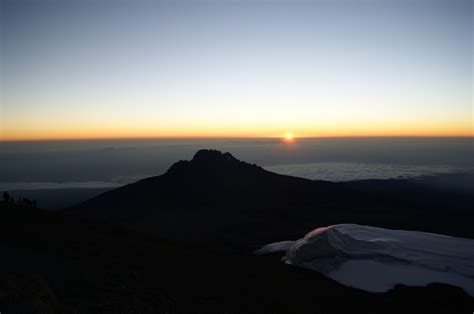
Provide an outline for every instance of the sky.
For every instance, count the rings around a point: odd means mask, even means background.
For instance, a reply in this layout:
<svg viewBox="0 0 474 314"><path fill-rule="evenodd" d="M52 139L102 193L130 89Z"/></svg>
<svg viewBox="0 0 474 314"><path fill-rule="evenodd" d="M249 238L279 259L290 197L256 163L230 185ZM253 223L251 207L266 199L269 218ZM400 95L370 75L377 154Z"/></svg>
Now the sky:
<svg viewBox="0 0 474 314"><path fill-rule="evenodd" d="M473 1L444 0L326 1L123 1L119 0L47 1L1 0L0 111L0 140L160 137L278 137L288 133L301 137L336 136L473 136Z"/></svg>

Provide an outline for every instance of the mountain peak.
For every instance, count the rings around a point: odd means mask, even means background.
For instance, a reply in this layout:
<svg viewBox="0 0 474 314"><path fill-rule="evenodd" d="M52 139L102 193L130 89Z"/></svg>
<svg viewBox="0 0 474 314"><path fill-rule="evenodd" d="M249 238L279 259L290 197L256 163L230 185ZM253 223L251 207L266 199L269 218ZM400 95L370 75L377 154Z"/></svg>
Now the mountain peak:
<svg viewBox="0 0 474 314"><path fill-rule="evenodd" d="M191 162L241 162L233 156L233 155L228 152L224 153L218 150L208 149L204 149L197 151Z"/></svg>
<svg viewBox="0 0 474 314"><path fill-rule="evenodd" d="M208 149L203 149L196 152L191 161L182 160L172 165L167 173L169 174L173 174L189 172L202 171L207 173L216 172L223 172L236 170L251 169L255 170L262 168L239 160L228 152L222 152L218 150Z"/></svg>

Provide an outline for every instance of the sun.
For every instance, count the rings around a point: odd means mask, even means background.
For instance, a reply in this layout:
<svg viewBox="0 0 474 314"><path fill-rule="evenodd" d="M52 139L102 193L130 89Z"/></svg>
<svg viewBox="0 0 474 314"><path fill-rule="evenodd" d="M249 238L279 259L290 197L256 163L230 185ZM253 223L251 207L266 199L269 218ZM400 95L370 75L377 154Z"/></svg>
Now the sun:
<svg viewBox="0 0 474 314"><path fill-rule="evenodd" d="M292 141L293 139L293 134L291 133L287 133L284 135L284 139L288 141Z"/></svg>

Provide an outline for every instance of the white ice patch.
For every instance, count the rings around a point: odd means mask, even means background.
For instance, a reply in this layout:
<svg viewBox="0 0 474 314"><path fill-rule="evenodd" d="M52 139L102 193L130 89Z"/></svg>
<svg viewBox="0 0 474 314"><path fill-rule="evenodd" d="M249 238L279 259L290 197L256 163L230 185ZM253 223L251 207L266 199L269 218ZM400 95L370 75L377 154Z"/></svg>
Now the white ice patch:
<svg viewBox="0 0 474 314"><path fill-rule="evenodd" d="M415 231L392 230L353 224L342 224L316 229L306 234L304 238L294 241L287 241L266 245L255 253L263 254L282 250L286 247L286 262L291 264L318 271L343 284L374 292L381 292L389 290L397 284L402 284L416 286L422 286L435 282L445 283L461 287L469 294L474 296L474 240Z"/></svg>

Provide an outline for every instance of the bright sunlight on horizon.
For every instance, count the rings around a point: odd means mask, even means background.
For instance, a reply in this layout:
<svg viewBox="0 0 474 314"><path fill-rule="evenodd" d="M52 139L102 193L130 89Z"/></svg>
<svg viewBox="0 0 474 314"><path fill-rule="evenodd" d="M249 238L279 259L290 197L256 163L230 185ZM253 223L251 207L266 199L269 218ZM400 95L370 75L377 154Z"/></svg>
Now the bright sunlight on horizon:
<svg viewBox="0 0 474 314"><path fill-rule="evenodd" d="M472 79L473 29L473 2L461 0L409 1L254 1L219 2L119 1L1 1L0 118L0 141L31 140L174 137L272 137L290 140L300 137L380 136L473 136Z"/></svg>

